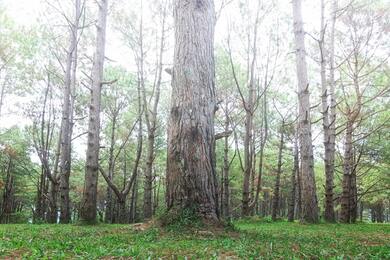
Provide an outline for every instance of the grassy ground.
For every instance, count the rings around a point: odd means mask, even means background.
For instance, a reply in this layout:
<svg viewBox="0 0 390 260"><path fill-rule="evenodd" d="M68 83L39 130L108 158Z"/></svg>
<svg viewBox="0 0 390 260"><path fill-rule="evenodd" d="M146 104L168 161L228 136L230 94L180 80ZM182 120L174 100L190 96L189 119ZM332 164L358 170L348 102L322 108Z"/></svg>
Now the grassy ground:
<svg viewBox="0 0 390 260"><path fill-rule="evenodd" d="M260 221L248 220L235 222L236 231L217 232L203 231L192 233L178 230L170 231L153 228L141 231L130 225L107 225L87 226L65 225L0 225L0 259L28 258L33 259L71 259L75 258L88 259L124 259L128 258L145 259L155 259L159 258L170 259L297 259L305 258L310 259L390 259L390 225L380 224L355 224L351 225L331 224L305 225L284 222L268 223Z"/></svg>

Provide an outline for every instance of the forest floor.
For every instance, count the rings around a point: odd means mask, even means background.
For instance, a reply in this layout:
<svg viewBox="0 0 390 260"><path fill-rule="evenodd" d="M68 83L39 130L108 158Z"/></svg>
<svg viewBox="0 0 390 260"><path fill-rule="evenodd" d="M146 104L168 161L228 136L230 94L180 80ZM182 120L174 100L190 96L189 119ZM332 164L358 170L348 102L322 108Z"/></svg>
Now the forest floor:
<svg viewBox="0 0 390 260"><path fill-rule="evenodd" d="M322 259L390 259L390 224L353 224L349 225L335 224L328 224L306 225L281 221L272 223L259 220L241 220L234 223L234 231L213 231L208 230L193 232L175 229L171 230L150 227L144 230L140 225L113 225L101 224L94 226L62 225L23 225L0 225L0 259L18 259L22 258L33 259L133 259L200 259L291 259L295 258Z"/></svg>

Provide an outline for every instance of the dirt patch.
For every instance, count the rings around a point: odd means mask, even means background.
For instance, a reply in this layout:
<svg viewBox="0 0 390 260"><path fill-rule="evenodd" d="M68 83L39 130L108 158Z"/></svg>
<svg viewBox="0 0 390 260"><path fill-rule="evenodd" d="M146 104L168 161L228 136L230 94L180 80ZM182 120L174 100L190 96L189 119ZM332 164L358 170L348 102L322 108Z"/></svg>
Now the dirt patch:
<svg viewBox="0 0 390 260"><path fill-rule="evenodd" d="M366 246L381 246L385 245L385 243L377 241L376 241L362 240L364 241L360 241Z"/></svg>
<svg viewBox="0 0 390 260"><path fill-rule="evenodd" d="M6 256L2 259L8 260L13 259L22 259L23 257L24 256L29 253L29 250L25 248L20 248L22 249L18 249L11 252Z"/></svg>
<svg viewBox="0 0 390 260"><path fill-rule="evenodd" d="M241 259L234 253L236 252L229 251L225 251L227 252L221 252L218 257L219 260L230 260Z"/></svg>
<svg viewBox="0 0 390 260"><path fill-rule="evenodd" d="M152 220L150 221L149 221L141 223L132 224L131 227L134 229L132 230L139 231L144 231L154 226L155 226L155 222L156 221Z"/></svg>

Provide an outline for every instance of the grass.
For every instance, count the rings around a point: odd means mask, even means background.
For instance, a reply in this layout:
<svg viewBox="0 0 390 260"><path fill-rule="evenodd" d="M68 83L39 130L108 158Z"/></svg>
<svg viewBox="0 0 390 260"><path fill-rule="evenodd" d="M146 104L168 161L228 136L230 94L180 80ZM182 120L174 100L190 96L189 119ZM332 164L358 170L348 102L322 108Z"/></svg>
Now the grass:
<svg viewBox="0 0 390 260"><path fill-rule="evenodd" d="M236 231L221 231L213 233L209 231L197 232L196 234L177 229L169 231L156 228L152 228L142 231L137 231L133 225L108 225L102 224L94 226L60 225L0 225L0 259L20 258L31 259L124 259L134 258L139 259L156 259L160 258L171 259L300 259L390 259L390 224L355 224L349 225L333 224L304 225L297 223L278 222L268 223L258 220L242 220L234 223Z"/></svg>

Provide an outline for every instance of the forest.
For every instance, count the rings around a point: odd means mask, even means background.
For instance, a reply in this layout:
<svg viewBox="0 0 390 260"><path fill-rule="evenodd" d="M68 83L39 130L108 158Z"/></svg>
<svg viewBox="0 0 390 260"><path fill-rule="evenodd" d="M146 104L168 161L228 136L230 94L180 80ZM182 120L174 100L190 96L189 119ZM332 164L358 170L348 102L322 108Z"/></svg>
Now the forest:
<svg viewBox="0 0 390 260"><path fill-rule="evenodd" d="M362 259L390 259L390 2L385 0L20 0L0 0L0 258L9 259Z"/></svg>

